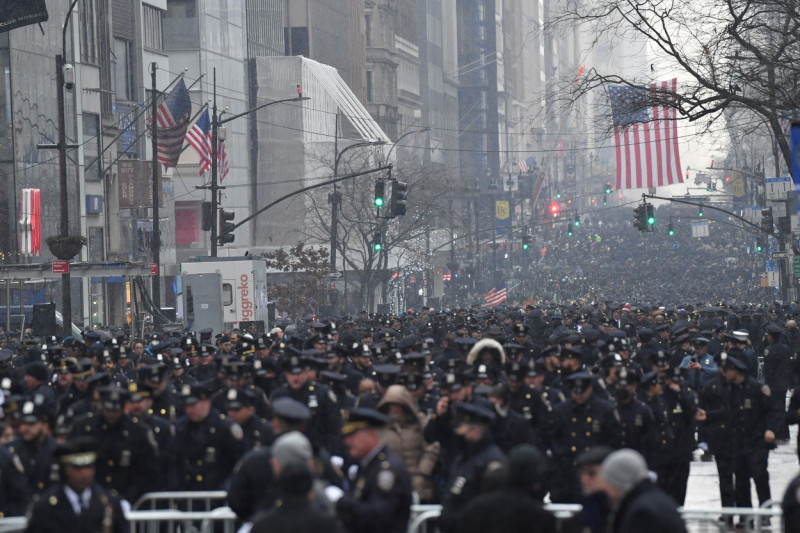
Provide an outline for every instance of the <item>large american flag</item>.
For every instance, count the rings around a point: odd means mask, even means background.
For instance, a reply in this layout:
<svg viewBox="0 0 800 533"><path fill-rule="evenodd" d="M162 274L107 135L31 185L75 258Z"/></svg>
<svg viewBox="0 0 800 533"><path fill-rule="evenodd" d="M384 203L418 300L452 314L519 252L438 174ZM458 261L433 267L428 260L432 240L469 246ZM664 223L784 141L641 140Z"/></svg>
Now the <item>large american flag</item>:
<svg viewBox="0 0 800 533"><path fill-rule="evenodd" d="M524 160L517 163L518 169L519 167L520 172L525 173L529 171L535 164L535 156L530 156Z"/></svg>
<svg viewBox="0 0 800 533"><path fill-rule="evenodd" d="M498 286L487 293L485 297L485 301L487 306L492 307L496 306L507 300L507 292L506 287L504 282L501 282Z"/></svg>
<svg viewBox="0 0 800 533"><path fill-rule="evenodd" d="M675 110L665 105L677 89L677 78L669 82L653 83L650 87L610 86L609 93L612 107L617 171L617 189L631 189L664 186L683 182L679 151L676 114Z"/></svg>
<svg viewBox="0 0 800 533"><path fill-rule="evenodd" d="M176 167L181 153L186 133L191 117L191 103L189 93L182 78L177 85L158 107L156 117L158 138L157 149L158 160L166 167Z"/></svg>
<svg viewBox="0 0 800 533"><path fill-rule="evenodd" d="M211 122L207 108L201 115L193 126L186 132L186 139L192 147L196 150L200 157L199 168L199 172L201 175L210 169L212 165L212 141ZM217 149L218 167L220 181L224 180L229 171L229 164L224 141L218 141Z"/></svg>

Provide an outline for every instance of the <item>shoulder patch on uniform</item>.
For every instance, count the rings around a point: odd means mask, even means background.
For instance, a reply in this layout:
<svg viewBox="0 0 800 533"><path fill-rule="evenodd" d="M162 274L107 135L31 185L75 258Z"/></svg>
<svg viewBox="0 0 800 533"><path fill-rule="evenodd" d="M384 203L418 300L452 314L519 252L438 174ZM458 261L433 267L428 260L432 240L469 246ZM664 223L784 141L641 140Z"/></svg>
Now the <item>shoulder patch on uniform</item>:
<svg viewBox="0 0 800 533"><path fill-rule="evenodd" d="M761 391L765 396L770 397L771 395L771 391L768 385L767 384L763 384L761 388Z"/></svg>
<svg viewBox="0 0 800 533"><path fill-rule="evenodd" d="M393 471L388 469L383 469L378 473L377 480L377 485L379 489L385 492L391 491L394 487L396 481L396 477Z"/></svg>
<svg viewBox="0 0 800 533"><path fill-rule="evenodd" d="M230 429L231 433L236 440L242 440L243 436L243 431L241 427L238 423L233 423L230 427Z"/></svg>

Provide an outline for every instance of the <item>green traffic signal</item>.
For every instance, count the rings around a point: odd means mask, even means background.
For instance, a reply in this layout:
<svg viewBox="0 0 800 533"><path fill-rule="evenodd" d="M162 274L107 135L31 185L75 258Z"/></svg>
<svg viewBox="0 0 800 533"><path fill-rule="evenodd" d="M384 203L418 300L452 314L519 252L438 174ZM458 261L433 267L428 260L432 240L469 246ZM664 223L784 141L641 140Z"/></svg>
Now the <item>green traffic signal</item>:
<svg viewBox="0 0 800 533"><path fill-rule="evenodd" d="M580 216L576 216L574 223L575 227L579 227L581 223Z"/></svg>
<svg viewBox="0 0 800 533"><path fill-rule="evenodd" d="M382 250L382 243L378 242L375 242L373 245L373 250L377 252Z"/></svg>
<svg viewBox="0 0 800 533"><path fill-rule="evenodd" d="M667 226L667 231L669 236L674 236L675 232L672 223L669 223Z"/></svg>
<svg viewBox="0 0 800 533"><path fill-rule="evenodd" d="M385 183L382 179L375 182L374 203L374 207L380 208L384 206L385 200Z"/></svg>

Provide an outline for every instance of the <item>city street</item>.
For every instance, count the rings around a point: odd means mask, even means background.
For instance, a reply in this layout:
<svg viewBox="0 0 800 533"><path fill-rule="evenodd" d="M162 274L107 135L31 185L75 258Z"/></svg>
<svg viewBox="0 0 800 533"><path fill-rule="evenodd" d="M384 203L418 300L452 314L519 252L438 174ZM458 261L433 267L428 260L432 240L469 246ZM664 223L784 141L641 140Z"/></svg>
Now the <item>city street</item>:
<svg viewBox="0 0 800 533"><path fill-rule="evenodd" d="M685 507L690 509L711 508L720 507L719 485L716 466L713 461L708 462L694 461L691 465L691 470ZM797 426L790 426L791 438L789 442L779 445L777 449L771 452L769 462L770 483L773 500L780 502L788 484L800 471L796 450L796 444ZM690 530L696 532L717 530L689 522ZM751 485L752 499L755 505L758 501L754 486ZM779 531L776 524L770 531Z"/></svg>

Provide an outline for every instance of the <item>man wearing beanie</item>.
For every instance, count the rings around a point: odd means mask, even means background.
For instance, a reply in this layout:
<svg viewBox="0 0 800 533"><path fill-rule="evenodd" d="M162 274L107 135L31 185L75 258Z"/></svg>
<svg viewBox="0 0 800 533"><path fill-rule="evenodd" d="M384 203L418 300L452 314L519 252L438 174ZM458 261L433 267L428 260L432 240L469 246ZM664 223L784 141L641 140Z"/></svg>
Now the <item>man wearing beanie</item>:
<svg viewBox="0 0 800 533"><path fill-rule="evenodd" d="M612 526L610 530L614 533L639 533L645 531L649 533L686 533L686 527L677 509L677 505L671 497L650 480L647 464L641 454L631 449L623 448L612 453L602 462L601 473L603 480L603 489L608 495L612 505Z"/></svg>

